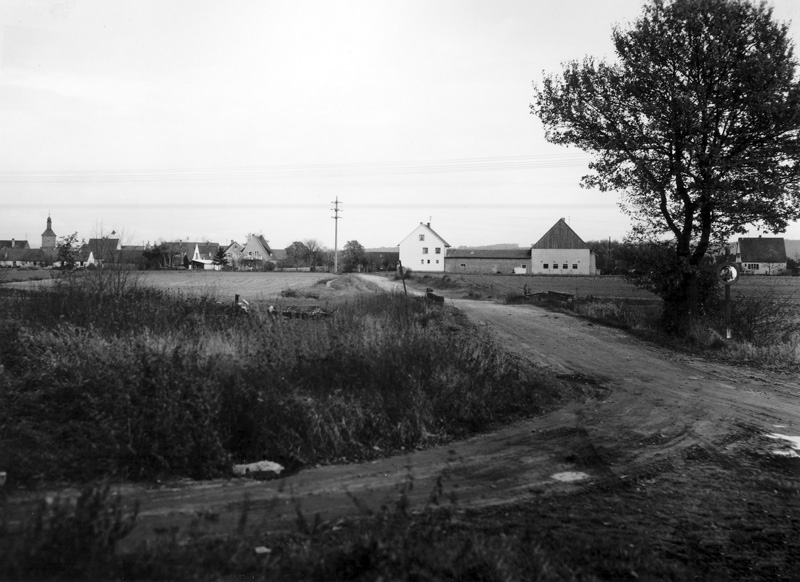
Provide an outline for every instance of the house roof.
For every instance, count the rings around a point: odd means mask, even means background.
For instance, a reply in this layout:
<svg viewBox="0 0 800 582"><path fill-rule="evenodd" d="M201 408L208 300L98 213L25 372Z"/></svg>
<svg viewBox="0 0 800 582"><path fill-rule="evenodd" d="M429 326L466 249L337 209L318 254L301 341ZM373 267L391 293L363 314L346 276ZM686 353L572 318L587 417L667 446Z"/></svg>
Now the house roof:
<svg viewBox="0 0 800 582"><path fill-rule="evenodd" d="M522 259L531 259L530 249L479 249L462 248L452 249L447 250L445 258L452 259Z"/></svg>
<svg viewBox="0 0 800 582"><path fill-rule="evenodd" d="M739 238L739 259L741 262L786 263L787 259L786 252L786 247L783 238L759 238Z"/></svg>
<svg viewBox="0 0 800 582"><path fill-rule="evenodd" d="M396 246L399 246L407 239L418 231L420 227L421 227L442 241L443 246L448 248L452 246L444 240L439 234L430 227L430 223L425 223L421 222L419 226L417 227Z"/></svg>
<svg viewBox="0 0 800 582"><path fill-rule="evenodd" d="M25 249L29 249L30 246L27 240L21 240L11 239L9 240L0 240L0 249L10 248ZM11 244L13 240L13 245Z"/></svg>
<svg viewBox="0 0 800 582"><path fill-rule="evenodd" d="M562 217L552 228L533 245L532 249L589 249L588 245L577 235L565 221Z"/></svg>
<svg viewBox="0 0 800 582"><path fill-rule="evenodd" d="M274 258L274 254L272 250L269 246L263 235L250 235L243 249L251 245L260 246L262 250L266 253L265 259Z"/></svg>
<svg viewBox="0 0 800 582"><path fill-rule="evenodd" d="M197 243L197 247L198 251L201 255L208 255L212 256L215 255L220 247L220 244L214 243L204 242L206 243Z"/></svg>
<svg viewBox="0 0 800 582"><path fill-rule="evenodd" d="M82 248L88 252L94 253L96 259L104 254L112 251L116 251L120 249L120 243L119 239L105 238L90 238L89 240Z"/></svg>
<svg viewBox="0 0 800 582"><path fill-rule="evenodd" d="M6 248L0 249L0 260L5 261L45 261L45 256L40 249L20 248Z"/></svg>

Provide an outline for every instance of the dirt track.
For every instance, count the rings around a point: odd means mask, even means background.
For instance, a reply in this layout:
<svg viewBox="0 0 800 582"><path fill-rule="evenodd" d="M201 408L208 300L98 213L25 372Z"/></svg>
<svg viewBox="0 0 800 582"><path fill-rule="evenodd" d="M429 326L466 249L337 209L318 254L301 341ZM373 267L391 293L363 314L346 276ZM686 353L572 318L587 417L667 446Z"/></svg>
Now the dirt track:
<svg viewBox="0 0 800 582"><path fill-rule="evenodd" d="M129 542L159 526L186 525L200 512L220 513L219 530L234 528L245 495L254 514L272 529L291 528L296 517L294 503L298 501L304 514L331 520L358 511L352 499L373 510L392 500L407 476L413 476L412 503L424 504L440 475L445 477L445 490L455 488L461 507L499 506L545 495L574 492L585 488L646 475L656 478L668 466L672 471L689 455L702 455L734 468L753 456L788 444L765 436L769 433L800 435L800 383L797 377L713 364L650 346L621 332L528 305L510 306L478 301L448 300L478 323L486 325L505 347L560 376L564 381L582 384L589 396L543 416L448 446L368 463L310 469L284 479L264 482L240 480L195 483L148 490L137 488L126 491L126 496L141 499L140 523ZM586 478L564 482L553 476L569 472L582 472ZM370 278L366 290L394 285L383 278Z"/></svg>

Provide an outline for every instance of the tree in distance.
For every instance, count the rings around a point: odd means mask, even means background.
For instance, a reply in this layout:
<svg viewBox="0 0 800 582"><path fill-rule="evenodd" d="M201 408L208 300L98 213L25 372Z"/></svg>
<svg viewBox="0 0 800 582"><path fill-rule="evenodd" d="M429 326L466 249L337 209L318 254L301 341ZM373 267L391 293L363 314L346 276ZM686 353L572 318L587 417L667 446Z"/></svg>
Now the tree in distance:
<svg viewBox="0 0 800 582"><path fill-rule="evenodd" d="M612 34L617 60L611 64L591 58L565 63L560 74L547 75L535 91L532 112L540 118L549 142L576 146L595 155L581 184L604 191L622 191L621 208L635 220L631 239L656 243L658 259L639 281L664 299L664 321L678 331L685 331L692 319L700 315L713 286L713 277L701 267L709 250L750 226L775 233L784 231L789 222L800 217L798 178L800 171L800 89L795 56L787 25L773 20L771 9L764 3L755 4L742 0L649 0L638 19L628 28L614 27Z"/></svg>
<svg viewBox="0 0 800 582"><path fill-rule="evenodd" d="M366 262L366 256L364 247L356 240L352 240L347 242L344 246L344 271L349 272L358 271L360 267L364 266Z"/></svg>
<svg viewBox="0 0 800 582"><path fill-rule="evenodd" d="M74 269L78 260L78 256L81 247L85 244L84 241L78 242L78 237L77 232L68 235L60 237L57 246L57 259L62 269L70 270Z"/></svg>
<svg viewBox="0 0 800 582"><path fill-rule="evenodd" d="M295 241L290 246L285 249L286 255L286 266L293 267L298 267L307 266L308 263L309 249L303 242Z"/></svg>

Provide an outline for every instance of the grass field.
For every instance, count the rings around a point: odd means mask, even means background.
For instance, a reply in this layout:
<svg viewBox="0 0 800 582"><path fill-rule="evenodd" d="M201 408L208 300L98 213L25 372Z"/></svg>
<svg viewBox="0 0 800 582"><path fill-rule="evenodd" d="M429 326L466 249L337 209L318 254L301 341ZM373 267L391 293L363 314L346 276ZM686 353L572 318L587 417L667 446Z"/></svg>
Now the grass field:
<svg viewBox="0 0 800 582"><path fill-rule="evenodd" d="M533 293L552 291L573 294L581 298L592 297L606 299L614 299L659 300L655 295L647 291L639 289L621 277L613 276L586 277L530 276L465 275L419 275L415 278L420 283L435 289L456 289L463 288L465 292L473 291L485 297L500 297L522 293L525 286ZM776 299L788 298L793 303L800 306L800 277L777 276L773 277L759 276L742 277L731 288L732 296L760 297L772 293Z"/></svg>
<svg viewBox="0 0 800 582"><path fill-rule="evenodd" d="M333 278L332 274L320 272L247 272L223 271L185 271L150 271L137 273L141 283L157 288L188 294L196 294L210 296L221 301L231 299L237 294L248 301L268 300L278 297L282 291L311 287L320 281Z"/></svg>

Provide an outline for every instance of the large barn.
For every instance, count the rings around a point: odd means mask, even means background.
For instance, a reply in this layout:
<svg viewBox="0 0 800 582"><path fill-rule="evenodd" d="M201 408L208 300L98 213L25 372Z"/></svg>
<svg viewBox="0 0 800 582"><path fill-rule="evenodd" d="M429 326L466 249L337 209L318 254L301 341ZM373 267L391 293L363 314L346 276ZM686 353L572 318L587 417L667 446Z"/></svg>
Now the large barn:
<svg viewBox="0 0 800 582"><path fill-rule="evenodd" d="M529 273L536 275L596 275L596 257L589 247L571 228L562 218L543 236L533 246L531 250L531 263Z"/></svg>
<svg viewBox="0 0 800 582"><path fill-rule="evenodd" d="M588 246L570 227L564 220L560 219L555 225L530 248L504 249L457 248L448 250L445 260L444 270L449 273L502 274L567 275L596 275L596 258Z"/></svg>

